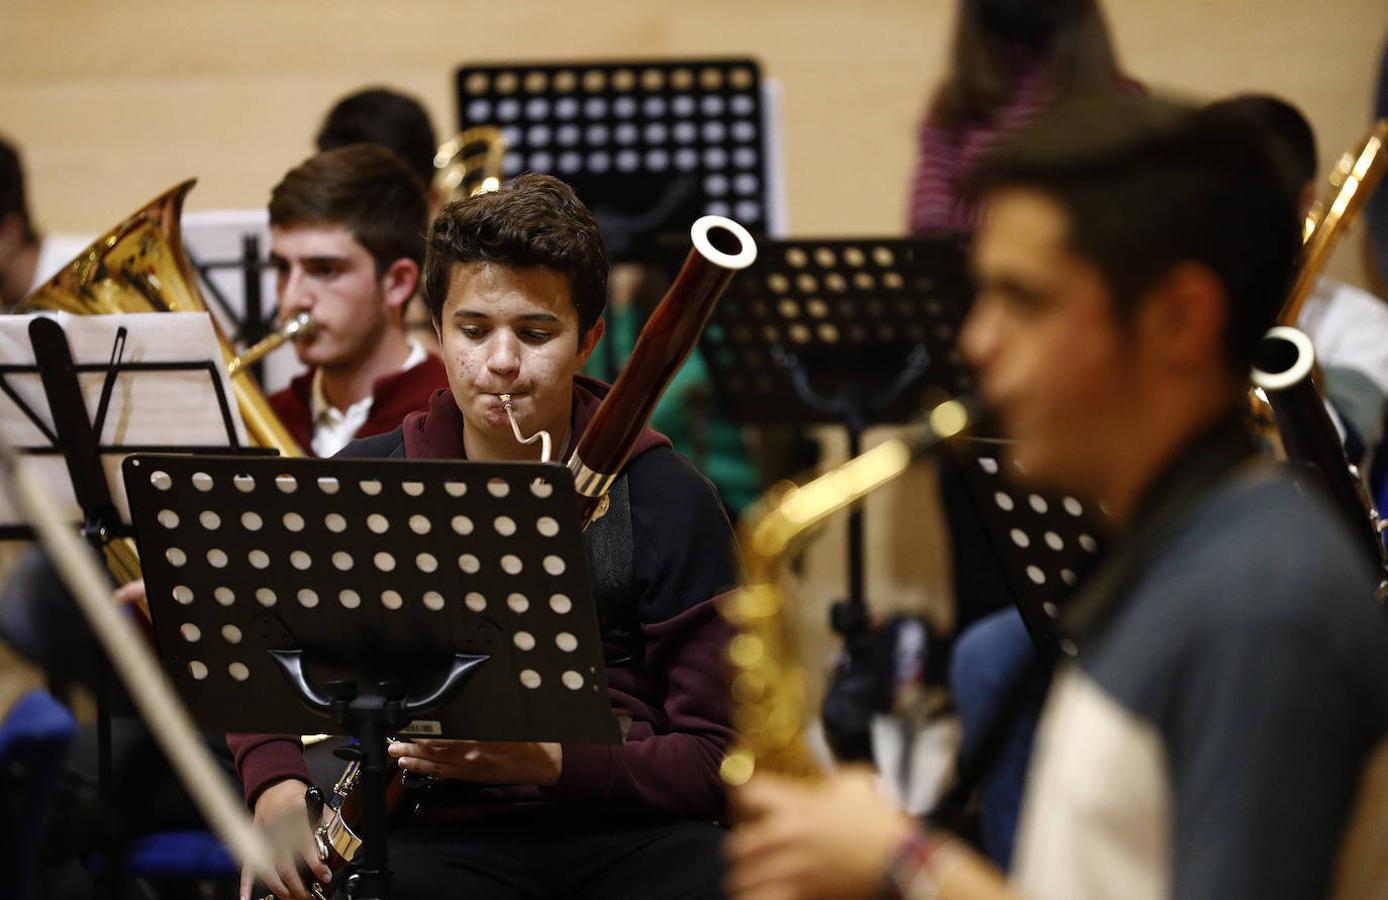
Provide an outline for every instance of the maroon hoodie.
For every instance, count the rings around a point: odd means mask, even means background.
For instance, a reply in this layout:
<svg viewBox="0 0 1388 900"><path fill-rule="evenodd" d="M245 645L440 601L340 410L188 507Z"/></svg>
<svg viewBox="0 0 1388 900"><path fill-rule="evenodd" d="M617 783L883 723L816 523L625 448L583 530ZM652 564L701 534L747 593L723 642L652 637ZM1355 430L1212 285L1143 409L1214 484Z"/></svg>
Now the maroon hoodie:
<svg viewBox="0 0 1388 900"><path fill-rule="evenodd" d="M424 409L435 392L448 386L444 364L434 354L428 354L423 361L409 368L382 377L373 382L372 393L373 400L367 419L353 436L359 438L387 433L399 426L407 414ZM301 448L312 457L313 420L311 403L313 370L295 376L288 386L267 398L274 412Z"/></svg>
<svg viewBox="0 0 1388 900"><path fill-rule="evenodd" d="M555 786L483 789L470 794L490 806L521 801L551 800L689 819L716 819L723 815L725 797L718 771L723 753L733 739L725 649L731 631L715 608L715 598L736 584L732 531L712 486L672 449L667 438L647 428L623 471L628 481L633 537L631 596L620 617L637 625L637 651L629 660L608 662L608 687L614 715L630 723L621 745L564 744L561 778ZM343 456L389 456L402 445L407 459L464 459L461 414L449 392L433 396L426 411L410 414L396 434L349 445ZM309 779L297 737L246 734L227 736L250 805L267 786L286 778ZM572 441L583 433L609 386L581 375L575 381ZM602 622L604 642L616 641L616 623Z"/></svg>

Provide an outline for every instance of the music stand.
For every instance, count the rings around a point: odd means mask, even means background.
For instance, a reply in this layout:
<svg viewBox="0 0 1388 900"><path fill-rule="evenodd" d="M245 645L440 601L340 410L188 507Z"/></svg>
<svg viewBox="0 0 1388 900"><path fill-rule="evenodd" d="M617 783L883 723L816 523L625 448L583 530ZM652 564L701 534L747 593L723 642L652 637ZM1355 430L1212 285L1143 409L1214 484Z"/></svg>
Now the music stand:
<svg viewBox="0 0 1388 900"><path fill-rule="evenodd" d="M112 478L115 464L126 454L138 450L193 453L242 447L245 441L238 410L229 401L229 389L214 332L204 314L129 314L83 317L62 313L3 317L0 323L0 388L3 429L10 444L43 464L34 465L35 475L47 484L66 515L81 523L81 534L99 551L129 533L126 500L120 481ZM97 784L99 796L109 799L112 780L109 678L99 677L95 690L97 706ZM6 501L0 508L0 535L10 538L31 538L30 530ZM174 443L147 443L145 436L170 427L170 412L182 441ZM141 375L172 379L174 387L161 393L143 394ZM112 892L111 875L115 867L110 860L102 868L103 896Z"/></svg>
<svg viewBox="0 0 1388 900"><path fill-rule="evenodd" d="M123 464L134 522L146 555L146 580L159 652L174 684L202 727L219 731L351 734L359 739L363 758L364 854L356 897L382 897L388 888L385 819L386 736L407 735L510 741L619 742L620 732L609 705L602 651L570 473L555 464L376 460L293 460L139 455Z"/></svg>
<svg viewBox="0 0 1388 900"><path fill-rule="evenodd" d="M459 128L481 125L499 126L508 151L503 166L507 178L526 170L553 174L570 184L597 218L615 261L661 260L667 247L661 236L687 234L688 223L706 213L733 217L754 232L768 232L773 208L760 65L752 58L692 58L686 59L567 62L522 62L464 65L456 73Z"/></svg>
<svg viewBox="0 0 1388 900"><path fill-rule="evenodd" d="M1098 517L1074 497L1036 491L1018 486L1024 474L1005 458L1003 442L974 439L956 447L963 483L980 517L987 539L1012 593L1013 600L1037 646L1048 652L1059 648L1067 653L1074 644L1057 629L1060 608L1091 569L1100 552Z"/></svg>
<svg viewBox="0 0 1388 900"><path fill-rule="evenodd" d="M275 277L268 260L270 233L267 210L263 207L254 209L220 210L184 212L181 223L184 248L214 315L223 325L230 341L245 347L253 345L271 332L275 323ZM251 368L258 382L269 391L285 383L303 368L289 347L274 350Z"/></svg>
<svg viewBox="0 0 1388 900"><path fill-rule="evenodd" d="M729 286L703 334L701 348L721 404L735 423L748 426L834 424L846 429L850 458L861 453L863 432L871 425L904 423L919 413L921 393L930 387L950 396L970 390L973 380L954 348L955 336L972 296L962 244L955 238L769 240L761 245L756 263ZM834 606L833 625L843 635L859 633L867 626L863 563L863 512L856 506L848 515L848 600Z"/></svg>
<svg viewBox="0 0 1388 900"><path fill-rule="evenodd" d="M17 450L51 464L33 466L91 540L128 534L124 494L113 470L124 455L135 451L204 452L243 447L246 440L210 325L203 314L122 314L107 316L74 316L63 313L3 317L0 321L0 418L7 439ZM24 539L31 535L19 516L0 503L0 537ZM162 376L172 384L160 393L144 393L142 376ZM155 442L150 437L176 429L176 440Z"/></svg>

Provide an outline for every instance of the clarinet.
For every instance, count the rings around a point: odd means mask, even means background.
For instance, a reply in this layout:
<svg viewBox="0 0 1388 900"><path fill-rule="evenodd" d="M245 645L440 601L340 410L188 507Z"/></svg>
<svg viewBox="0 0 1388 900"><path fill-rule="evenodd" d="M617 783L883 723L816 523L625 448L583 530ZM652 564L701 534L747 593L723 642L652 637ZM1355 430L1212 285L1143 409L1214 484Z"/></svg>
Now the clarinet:
<svg viewBox="0 0 1388 900"><path fill-rule="evenodd" d="M692 248L683 266L638 337L628 363L590 421L568 462L577 490L580 521L585 528L607 510L607 492L629 458L660 397L693 349L716 303L736 273L750 265L756 258L756 243L743 226L722 216L703 216L691 227ZM355 831L360 820L358 761L351 761L327 799L314 787L305 797L320 859L333 871L334 877L354 859L362 843ZM386 785L386 813L393 816L399 803L409 792L406 774L396 768ZM333 884L312 883L308 891L315 900L327 900ZM725 252L714 245L714 234L721 243L736 242L737 252ZM323 808L330 810L328 818L320 823Z"/></svg>
<svg viewBox="0 0 1388 900"><path fill-rule="evenodd" d="M1256 352L1251 381L1272 407L1285 456L1301 470L1312 472L1359 543L1378 567L1379 583L1376 593L1381 604L1388 600L1388 554L1383 541L1383 523L1357 467L1348 461L1343 444L1326 408L1315 378L1315 353L1310 339L1298 329L1277 325L1262 338Z"/></svg>

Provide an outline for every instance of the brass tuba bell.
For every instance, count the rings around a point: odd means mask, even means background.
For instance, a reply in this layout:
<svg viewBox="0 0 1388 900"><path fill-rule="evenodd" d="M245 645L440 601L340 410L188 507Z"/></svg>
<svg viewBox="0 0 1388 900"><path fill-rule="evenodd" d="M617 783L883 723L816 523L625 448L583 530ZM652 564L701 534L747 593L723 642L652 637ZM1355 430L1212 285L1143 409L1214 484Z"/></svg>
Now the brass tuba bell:
<svg viewBox="0 0 1388 900"><path fill-rule="evenodd" d="M180 222L183 200L196 182L190 179L163 193L97 239L50 280L20 303L18 312L59 311L83 315L146 312L209 312L198 287L196 278L182 244ZM280 422L257 385L242 372L231 381L249 437L257 446L274 448L283 456L301 457L306 454ZM238 358L213 318L213 325L228 367Z"/></svg>
<svg viewBox="0 0 1388 900"><path fill-rule="evenodd" d="M182 244L180 222L183 200L196 181L190 179L163 193L97 239L40 288L20 302L17 312L60 311L82 315L149 312L209 312ZM283 456L302 457L304 452L282 424L249 374L242 372L230 380L250 439L258 446L275 448ZM131 538L107 538L103 548L108 569L121 585L142 577L139 556ZM213 317L212 324L228 367L235 365L237 357ZM149 619L148 606L141 600L140 609Z"/></svg>

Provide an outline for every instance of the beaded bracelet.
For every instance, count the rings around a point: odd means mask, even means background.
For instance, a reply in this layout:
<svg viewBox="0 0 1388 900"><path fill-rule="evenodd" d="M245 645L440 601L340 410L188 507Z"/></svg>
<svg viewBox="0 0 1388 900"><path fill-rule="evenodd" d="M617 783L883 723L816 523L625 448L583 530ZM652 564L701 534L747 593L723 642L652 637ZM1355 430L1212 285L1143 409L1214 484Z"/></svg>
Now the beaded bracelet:
<svg viewBox="0 0 1388 900"><path fill-rule="evenodd" d="M950 866L940 865L940 856L954 858L957 854L956 841L951 838L939 839L918 830L902 842L887 872L881 895L885 900L935 900L939 886L941 870Z"/></svg>

